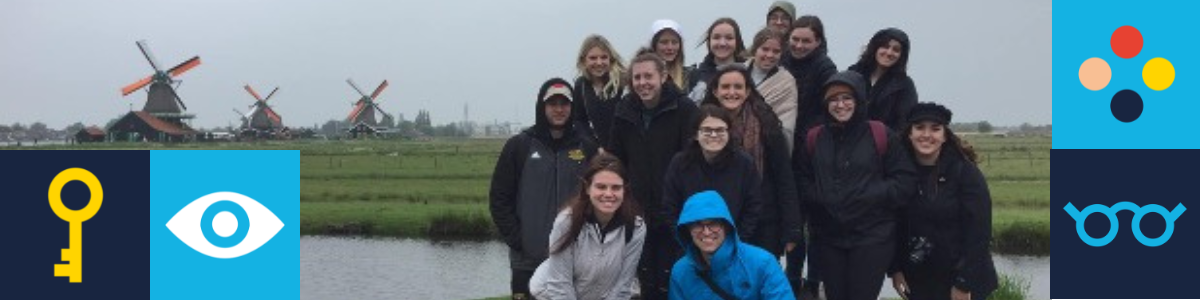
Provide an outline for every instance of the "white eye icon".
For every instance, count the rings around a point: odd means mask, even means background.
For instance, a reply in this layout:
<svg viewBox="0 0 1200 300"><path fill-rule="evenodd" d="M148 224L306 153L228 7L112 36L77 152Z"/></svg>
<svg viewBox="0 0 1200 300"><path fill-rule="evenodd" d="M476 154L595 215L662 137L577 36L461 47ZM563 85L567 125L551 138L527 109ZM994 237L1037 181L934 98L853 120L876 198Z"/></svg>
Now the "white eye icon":
<svg viewBox="0 0 1200 300"><path fill-rule="evenodd" d="M267 208L255 200L239 193L229 192L216 192L201 197L191 202L174 215L166 224L169 230L189 247L201 253L212 257L225 259L239 257L255 250L274 237L284 226L281 220ZM227 248L219 247L208 241L201 226L206 226L202 219L207 208L217 202L226 200L231 201L244 209L250 224L242 224L248 227L244 239L236 245ZM220 212L211 224L216 231L230 233L239 225L229 212ZM221 234L222 237L230 234Z"/></svg>

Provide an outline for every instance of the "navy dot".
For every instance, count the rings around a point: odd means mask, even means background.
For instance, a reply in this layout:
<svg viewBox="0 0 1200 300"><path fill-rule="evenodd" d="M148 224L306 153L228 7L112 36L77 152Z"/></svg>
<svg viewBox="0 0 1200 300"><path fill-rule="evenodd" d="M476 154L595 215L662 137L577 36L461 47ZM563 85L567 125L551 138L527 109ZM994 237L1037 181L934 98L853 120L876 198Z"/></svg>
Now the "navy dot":
<svg viewBox="0 0 1200 300"><path fill-rule="evenodd" d="M1110 106L1113 116L1119 121L1127 123L1137 120L1140 116L1143 110L1143 102L1139 94L1132 90L1125 89L1118 92L1113 96Z"/></svg>

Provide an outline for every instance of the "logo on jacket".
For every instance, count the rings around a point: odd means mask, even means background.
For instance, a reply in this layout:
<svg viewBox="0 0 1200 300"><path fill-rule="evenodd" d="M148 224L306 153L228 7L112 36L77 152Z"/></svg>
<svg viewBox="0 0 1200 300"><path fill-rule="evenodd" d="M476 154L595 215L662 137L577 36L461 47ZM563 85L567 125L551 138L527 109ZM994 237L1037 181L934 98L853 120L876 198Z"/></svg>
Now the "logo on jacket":
<svg viewBox="0 0 1200 300"><path fill-rule="evenodd" d="M586 157L581 149L573 149L575 150L571 150L568 154L569 158L573 160L578 162L583 160Z"/></svg>
<svg viewBox="0 0 1200 300"><path fill-rule="evenodd" d="M1154 204L1139 207L1135 204L1130 202L1121 202L1109 207L1098 204L1089 205L1082 211L1077 210L1073 204L1069 203L1063 208L1077 223L1076 229L1079 236L1084 243L1094 247L1104 246L1111 242L1115 237L1119 227L1116 213L1125 209L1135 213L1131 226L1134 235L1139 242L1146 246L1155 247L1162 245L1169 240L1173 233L1175 220L1187 209L1179 202L1174 210L1169 212L1162 206ZM1093 213L1101 213L1107 216L1111 225L1109 231L1104 237L1097 239L1088 235L1084 228L1084 222L1087 216ZM1157 213L1165 219L1166 228L1162 235L1157 238L1147 238L1140 229L1140 222L1147 213Z"/></svg>
<svg viewBox="0 0 1200 300"><path fill-rule="evenodd" d="M530 157L530 158L535 159L540 159L541 157L539 153L540 152L535 151Z"/></svg>

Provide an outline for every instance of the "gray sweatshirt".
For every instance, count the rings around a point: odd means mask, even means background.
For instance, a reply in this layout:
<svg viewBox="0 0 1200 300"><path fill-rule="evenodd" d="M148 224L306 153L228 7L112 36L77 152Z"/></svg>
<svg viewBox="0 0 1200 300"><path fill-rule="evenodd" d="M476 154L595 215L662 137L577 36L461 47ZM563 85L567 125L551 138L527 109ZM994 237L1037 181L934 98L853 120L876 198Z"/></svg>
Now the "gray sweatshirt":
<svg viewBox="0 0 1200 300"><path fill-rule="evenodd" d="M547 260L540 264L530 281L530 291L535 298L545 300L572 299L631 299L635 273L642 250L646 231L644 220L638 216L632 238L626 243L624 226L603 235L601 241L601 229L598 224L590 222L585 224L574 244L560 253L550 254ZM557 215L549 238L551 252L561 236L568 233L570 224L569 209L565 209Z"/></svg>

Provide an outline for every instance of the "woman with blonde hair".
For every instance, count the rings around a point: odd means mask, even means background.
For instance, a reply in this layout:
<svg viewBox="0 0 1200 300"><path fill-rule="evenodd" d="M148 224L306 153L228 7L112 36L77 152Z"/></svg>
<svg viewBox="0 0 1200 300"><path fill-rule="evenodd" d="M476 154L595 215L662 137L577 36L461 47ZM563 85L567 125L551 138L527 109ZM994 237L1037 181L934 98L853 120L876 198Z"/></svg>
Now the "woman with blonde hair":
<svg viewBox="0 0 1200 300"><path fill-rule="evenodd" d="M673 83L675 88L682 91L687 87L687 71L684 66L685 60L682 38L682 32L679 24L672 20L666 19L657 20L652 24L651 33L652 35L649 47L653 52L661 57L667 64L667 77L669 82Z"/></svg>
<svg viewBox="0 0 1200 300"><path fill-rule="evenodd" d="M575 102L572 110L573 118L586 135L593 137L603 148L609 148L611 130L616 104L623 94L628 81L624 78L626 70L623 60L607 39L599 35L591 35L584 39L579 52L576 65L579 75L574 84Z"/></svg>

